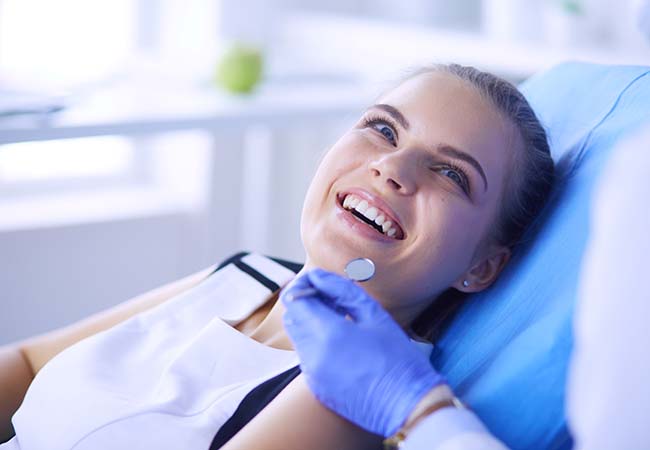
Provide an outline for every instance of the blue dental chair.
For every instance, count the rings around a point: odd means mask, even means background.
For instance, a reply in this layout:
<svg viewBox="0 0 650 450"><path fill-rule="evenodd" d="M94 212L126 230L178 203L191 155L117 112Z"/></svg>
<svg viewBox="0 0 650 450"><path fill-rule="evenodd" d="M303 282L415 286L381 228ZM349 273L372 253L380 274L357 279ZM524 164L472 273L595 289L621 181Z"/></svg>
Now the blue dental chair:
<svg viewBox="0 0 650 450"><path fill-rule="evenodd" d="M445 375L457 394L476 412L493 434L513 449L571 448L572 444L564 412L565 385L572 342L572 322L582 257L589 234L589 207L592 190L618 140L644 125L650 126L650 67L630 66L610 66L580 63L567 63L555 67L526 81L521 88L547 130L553 157L557 165L559 183L548 206L528 235L530 239L515 252L513 259L493 287L467 301L438 341L432 359L435 366Z"/></svg>

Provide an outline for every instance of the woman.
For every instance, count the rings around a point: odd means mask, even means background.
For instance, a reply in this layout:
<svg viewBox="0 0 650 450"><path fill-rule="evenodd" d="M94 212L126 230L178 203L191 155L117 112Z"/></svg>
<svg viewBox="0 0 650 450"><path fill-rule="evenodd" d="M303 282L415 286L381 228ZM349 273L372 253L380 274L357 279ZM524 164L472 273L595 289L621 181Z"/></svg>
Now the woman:
<svg viewBox="0 0 650 450"><path fill-rule="evenodd" d="M325 155L306 194L301 223L301 236L308 257L302 271L318 267L339 273L349 260L363 255L374 260L377 268L374 278L362 287L384 306L406 331L417 323L420 334L440 313L442 295L450 290L465 293L477 292L491 285L507 262L512 248L544 204L553 180L553 166L544 132L528 104L513 86L491 75L469 68L454 65L431 67L418 72L381 97ZM86 380L95 375L91 370L76 378L57 402L45 402L53 389L47 379L59 378L62 386L75 365L101 368L102 374L113 369L99 354L120 339L122 352L139 349L131 360L114 352L116 372L130 365L155 366L160 358L143 343L160 322L178 320L172 315L190 315L192 309L176 310L183 295L152 310L132 316L194 285L197 290L209 280L196 284L208 274L206 270L170 288L170 293L146 298L102 316L57 338L55 333L20 347L35 372L60 349L108 327L106 332L82 342L52 360L30 388L25 402L14 419L38 421L67 410L83 413L75 404L93 405L89 398L73 398L78 391L93 397L98 388L121 395L130 412L110 411L96 429L64 429L57 438L74 443L75 448L108 448L135 441L144 448L209 447L208 433L215 433L225 418L191 422L197 438L174 443L173 438L187 431L187 422L170 423L158 415L159 399L178 394L178 390L150 390L155 396L144 401L141 392L151 387L145 382L127 393L118 384L129 379L115 377L84 391ZM261 434L243 429L233 441L246 442L241 448L254 448L256 440L279 435L301 448L375 448L381 440L347 422L317 404L299 376L271 402L274 427ZM251 351L260 351L260 342L269 351L255 358L284 361L273 370L296 363L282 324L283 305L272 298L254 312L235 324L240 336L228 336ZM172 386L195 387L194 372L181 365L173 366ZM219 376L246 364L247 359L230 355ZM177 415L192 411L192 417L207 418L203 410L190 401ZM128 435L128 430L157 430L166 437ZM188 364L199 372L201 355L188 352ZM215 353L224 352L233 344L214 339ZM20 428L11 448L26 448ZM63 448L52 440L40 439L51 448ZM134 414L132 396L143 406ZM76 423L82 417L71 417L61 423ZM18 393L29 382L17 382ZM205 370L215 372L214 359ZM183 348L192 348L193 336ZM130 316L134 317L110 329Z"/></svg>

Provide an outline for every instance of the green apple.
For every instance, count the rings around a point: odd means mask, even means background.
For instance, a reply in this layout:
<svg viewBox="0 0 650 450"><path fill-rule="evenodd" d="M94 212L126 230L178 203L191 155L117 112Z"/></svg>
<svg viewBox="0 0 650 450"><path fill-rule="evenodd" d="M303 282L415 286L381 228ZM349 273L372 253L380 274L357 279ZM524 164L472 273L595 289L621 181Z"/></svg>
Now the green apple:
<svg viewBox="0 0 650 450"><path fill-rule="evenodd" d="M229 91L239 93L246 93L250 92L261 78L263 58L261 50L254 46L242 44L232 44L224 53L217 65L216 75L215 79L218 84Z"/></svg>

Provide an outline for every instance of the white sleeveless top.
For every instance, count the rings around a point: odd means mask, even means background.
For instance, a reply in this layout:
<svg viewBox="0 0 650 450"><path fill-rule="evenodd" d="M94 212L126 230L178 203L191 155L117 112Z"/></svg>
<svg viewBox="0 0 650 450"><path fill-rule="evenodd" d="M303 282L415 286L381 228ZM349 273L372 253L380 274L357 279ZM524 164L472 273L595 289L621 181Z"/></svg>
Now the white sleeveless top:
<svg viewBox="0 0 650 450"><path fill-rule="evenodd" d="M110 329L83 340L60 353L43 367L32 382L20 407L12 419L16 435L11 441L0 446L1 450L19 449L23 450L184 449L208 449L218 430L231 416L247 393L263 382L298 364L297 353L265 346L232 328L266 302L273 291L291 280L296 274L277 262L257 254L248 254L237 258L191 289L150 310L137 315Z"/></svg>
<svg viewBox="0 0 650 450"><path fill-rule="evenodd" d="M75 344L58 355L45 365L32 382L23 403L12 419L17 436L0 448L19 448L23 450L118 449L208 449L218 430L233 413L245 395L262 382L298 364L296 352L274 349L249 338L232 327L268 300L273 291L242 270L258 273L280 286L291 280L296 273L269 259L253 253L217 271L193 288L146 312L139 314L112 328Z"/></svg>

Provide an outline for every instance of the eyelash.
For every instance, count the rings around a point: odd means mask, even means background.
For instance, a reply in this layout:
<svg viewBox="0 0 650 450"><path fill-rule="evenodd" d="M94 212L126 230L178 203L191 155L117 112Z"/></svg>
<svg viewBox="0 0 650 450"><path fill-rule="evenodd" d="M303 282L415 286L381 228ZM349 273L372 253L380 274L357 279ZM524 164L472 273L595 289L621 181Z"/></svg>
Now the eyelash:
<svg viewBox="0 0 650 450"><path fill-rule="evenodd" d="M363 128L372 127L379 124L387 126L391 129L395 139L391 144L396 147L399 136L397 132L397 128L391 120L385 117L379 116L367 116L363 121ZM471 192L471 186L468 178L464 170L455 164L450 162L446 163L446 164L430 168L433 170L442 168L455 171L461 179L461 184L458 184L468 196ZM378 130L377 130L385 139L389 139Z"/></svg>
<svg viewBox="0 0 650 450"><path fill-rule="evenodd" d="M455 164L450 162L449 162L442 165L431 168L434 169L438 169L442 168L445 169L452 170L458 174L461 180L461 184L458 184L468 196L471 194L471 186L468 178L464 170Z"/></svg>
<svg viewBox="0 0 650 450"><path fill-rule="evenodd" d="M367 116L363 121L363 127L374 127L374 125L382 124L388 126L391 130L394 136L394 141L390 143L395 146L397 145L397 141L399 138L399 134L398 134L396 125L389 119L385 117L379 116ZM380 132L385 139L387 137Z"/></svg>

